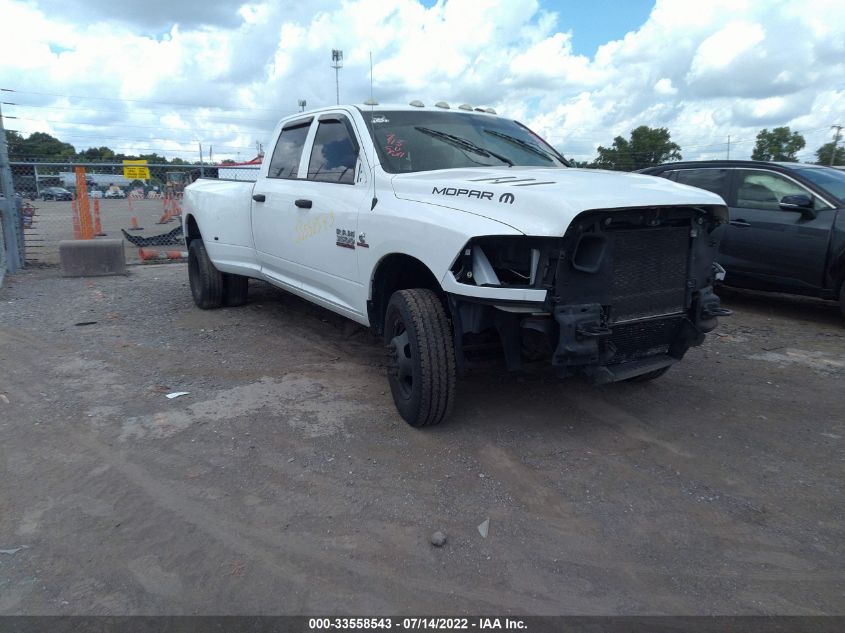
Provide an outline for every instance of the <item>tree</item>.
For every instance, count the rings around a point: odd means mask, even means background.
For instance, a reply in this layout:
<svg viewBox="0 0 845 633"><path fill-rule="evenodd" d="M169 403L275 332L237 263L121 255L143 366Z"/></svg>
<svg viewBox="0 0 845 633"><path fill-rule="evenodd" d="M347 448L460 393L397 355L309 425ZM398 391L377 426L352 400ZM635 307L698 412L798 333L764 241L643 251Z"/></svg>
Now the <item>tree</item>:
<svg viewBox="0 0 845 633"><path fill-rule="evenodd" d="M609 149L601 146L597 148L598 156L593 165L598 168L625 171L631 171L653 166L670 161L681 160L680 146L671 141L670 132L665 128L651 128L647 126L641 126L632 130L629 141L617 135Z"/></svg>
<svg viewBox="0 0 845 633"><path fill-rule="evenodd" d="M78 154L79 158L86 161L111 161L115 159L115 154L110 148L103 146L96 148L89 148L83 151Z"/></svg>
<svg viewBox="0 0 845 633"><path fill-rule="evenodd" d="M12 160L32 159L47 160L51 159L66 160L75 156L77 152L73 146L43 132L35 132L25 138L17 132L7 131L6 136L9 147L9 155Z"/></svg>
<svg viewBox="0 0 845 633"><path fill-rule="evenodd" d="M779 127L772 130L763 129L757 134L755 148L751 156L752 160L772 161L797 162L796 153L805 147L805 140L799 132L792 132L789 127Z"/></svg>
<svg viewBox="0 0 845 633"><path fill-rule="evenodd" d="M831 141L818 148L815 153L817 158L816 163L822 165L831 165L830 161L834 143ZM833 165L845 165L845 146L837 146L834 157Z"/></svg>

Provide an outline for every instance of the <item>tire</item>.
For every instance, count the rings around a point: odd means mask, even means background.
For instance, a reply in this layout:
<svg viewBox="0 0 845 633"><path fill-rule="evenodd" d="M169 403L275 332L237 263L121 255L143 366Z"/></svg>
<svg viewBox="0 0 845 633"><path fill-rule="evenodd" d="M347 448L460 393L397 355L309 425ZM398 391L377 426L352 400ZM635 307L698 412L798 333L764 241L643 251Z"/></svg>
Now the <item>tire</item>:
<svg viewBox="0 0 845 633"><path fill-rule="evenodd" d="M223 273L223 304L230 307L236 307L244 305L247 301L248 293L249 278L244 276L233 274Z"/></svg>
<svg viewBox="0 0 845 633"><path fill-rule="evenodd" d="M214 266L207 254L204 244L201 239L195 239L190 242L188 262L190 287L195 304L202 309L210 309L219 308L223 302L223 275Z"/></svg>
<svg viewBox="0 0 845 633"><path fill-rule="evenodd" d="M449 415L455 398L456 386L456 370L454 348L450 325L444 307L435 293L427 289L398 290L391 296L386 311L384 335L390 361L389 382L395 405L403 419L414 428L438 424Z"/></svg>
<svg viewBox="0 0 845 633"><path fill-rule="evenodd" d="M670 369L670 365L662 368L626 379L625 382L636 383L643 383L652 381L664 375Z"/></svg>

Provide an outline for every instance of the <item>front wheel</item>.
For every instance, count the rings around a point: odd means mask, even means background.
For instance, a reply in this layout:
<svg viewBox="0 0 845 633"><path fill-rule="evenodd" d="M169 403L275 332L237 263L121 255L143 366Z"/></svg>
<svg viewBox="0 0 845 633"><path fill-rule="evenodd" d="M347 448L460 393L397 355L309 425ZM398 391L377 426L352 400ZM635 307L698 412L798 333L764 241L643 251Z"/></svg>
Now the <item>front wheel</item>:
<svg viewBox="0 0 845 633"><path fill-rule="evenodd" d="M455 354L450 325L444 307L435 293L427 289L398 290L391 297L387 307L385 323L385 340L390 360L389 382L395 405L405 421L412 426L419 427L438 424L448 416L453 404L456 388Z"/></svg>

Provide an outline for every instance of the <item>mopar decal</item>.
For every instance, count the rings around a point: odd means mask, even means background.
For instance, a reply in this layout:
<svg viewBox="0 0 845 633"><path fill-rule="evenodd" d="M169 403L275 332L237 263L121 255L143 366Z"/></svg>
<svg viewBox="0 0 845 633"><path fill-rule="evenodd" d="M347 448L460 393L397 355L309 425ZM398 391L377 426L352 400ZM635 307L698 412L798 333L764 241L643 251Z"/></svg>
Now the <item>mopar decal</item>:
<svg viewBox="0 0 845 633"><path fill-rule="evenodd" d="M433 194L448 196L463 196L469 198L476 198L482 200L492 200L494 196L493 192L487 191L449 187L439 188L435 186L432 191ZM515 199L514 195L510 193L504 193L499 196L498 201L502 203L512 204Z"/></svg>
<svg viewBox="0 0 845 633"><path fill-rule="evenodd" d="M511 204L515 201L515 196L511 193L504 193L499 196L499 202L502 203L506 203Z"/></svg>

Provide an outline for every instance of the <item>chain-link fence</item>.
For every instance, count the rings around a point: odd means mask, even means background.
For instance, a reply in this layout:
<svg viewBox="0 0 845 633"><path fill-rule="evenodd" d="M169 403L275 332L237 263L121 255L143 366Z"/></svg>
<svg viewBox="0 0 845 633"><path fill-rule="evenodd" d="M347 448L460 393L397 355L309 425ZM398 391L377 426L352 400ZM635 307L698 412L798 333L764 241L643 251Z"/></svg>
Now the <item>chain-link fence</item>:
<svg viewBox="0 0 845 633"><path fill-rule="evenodd" d="M256 180L259 165L235 166L226 165L216 166L146 164L147 173L126 174L123 163L74 163L18 161L11 163L15 190L21 198L21 217L27 264L56 265L59 260L59 241L72 239L124 238L128 263L183 259L186 255L180 217L183 193L186 186L200 177L242 180Z"/></svg>
<svg viewBox="0 0 845 633"><path fill-rule="evenodd" d="M5 243L4 235L3 228L4 230L3 215L4 214L0 213L0 287L2 287L4 282L7 267Z"/></svg>

